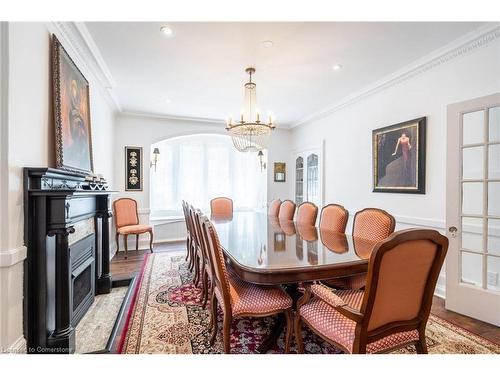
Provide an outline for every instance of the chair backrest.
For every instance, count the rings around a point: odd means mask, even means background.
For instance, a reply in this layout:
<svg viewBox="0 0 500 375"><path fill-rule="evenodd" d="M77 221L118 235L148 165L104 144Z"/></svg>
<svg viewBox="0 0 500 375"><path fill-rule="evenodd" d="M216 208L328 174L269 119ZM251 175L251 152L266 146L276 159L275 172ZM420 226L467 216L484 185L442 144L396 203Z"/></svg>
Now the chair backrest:
<svg viewBox="0 0 500 375"><path fill-rule="evenodd" d="M211 221L204 217L202 217L202 227L205 234L204 234L208 241L208 250L210 259L213 269L214 278L212 280L221 293L224 300L224 307L228 309L231 305L230 288L229 278L225 263L224 255L220 243L217 232Z"/></svg>
<svg viewBox="0 0 500 375"><path fill-rule="evenodd" d="M227 216L232 216L233 212L233 202L230 198L224 197L217 197L219 198L215 198L210 201L211 213L212 216L224 217Z"/></svg>
<svg viewBox="0 0 500 375"><path fill-rule="evenodd" d="M197 211L194 207L190 205L189 207L190 223L193 233L192 232L193 239L195 243L196 248L200 247L200 251L202 246L201 241L201 233L197 230L196 223L197 218L196 217L196 211Z"/></svg>
<svg viewBox="0 0 500 375"><path fill-rule="evenodd" d="M336 204L330 204L323 207L321 211L320 217L320 221L319 225L321 229L326 229L334 231L340 233L345 233L346 226L348 221L349 213L343 206Z"/></svg>
<svg viewBox="0 0 500 375"><path fill-rule="evenodd" d="M448 239L434 230L420 229L410 229L394 233L383 242L378 244L373 251L369 263L366 288L360 312L364 315L361 332L374 335L422 328L421 324L425 324L429 315L436 283L448 249Z"/></svg>
<svg viewBox="0 0 500 375"><path fill-rule="evenodd" d="M113 201L114 220L116 228L120 228L124 226L133 225L139 224L139 221L137 209L137 203L134 199L128 198L121 198Z"/></svg>
<svg viewBox="0 0 500 375"><path fill-rule="evenodd" d="M296 206L294 202L290 200L286 200L281 203L278 216L280 220L293 220L294 215Z"/></svg>
<svg viewBox="0 0 500 375"><path fill-rule="evenodd" d="M358 237L369 239L375 241L382 241L395 231L395 221L394 217L385 211L377 208L365 208L355 214L354 218L352 235Z"/></svg>
<svg viewBox="0 0 500 375"><path fill-rule="evenodd" d="M206 264L208 268L208 272L212 281L214 272L211 261L208 248L208 240L204 231L202 227L202 220L203 216L202 212L198 209L196 209L194 215L194 224L197 235L199 239L198 239L203 258L203 260Z"/></svg>
<svg viewBox="0 0 500 375"><path fill-rule="evenodd" d="M280 199L276 199L272 200L269 206L268 213L268 215L274 217L278 217L281 204L282 203Z"/></svg>
<svg viewBox="0 0 500 375"><path fill-rule="evenodd" d="M297 223L296 226L296 230L298 235L304 240L310 242L316 241L318 240L318 236L317 227L306 224Z"/></svg>
<svg viewBox="0 0 500 375"><path fill-rule="evenodd" d="M182 202L182 206L185 222L186 229L188 233L189 236L190 234L190 230L187 215L188 215L187 210L187 204L183 199Z"/></svg>
<svg viewBox="0 0 500 375"><path fill-rule="evenodd" d="M297 211L296 222L301 224L314 226L316 222L318 211L318 207L314 203L310 202L304 202L300 204Z"/></svg>

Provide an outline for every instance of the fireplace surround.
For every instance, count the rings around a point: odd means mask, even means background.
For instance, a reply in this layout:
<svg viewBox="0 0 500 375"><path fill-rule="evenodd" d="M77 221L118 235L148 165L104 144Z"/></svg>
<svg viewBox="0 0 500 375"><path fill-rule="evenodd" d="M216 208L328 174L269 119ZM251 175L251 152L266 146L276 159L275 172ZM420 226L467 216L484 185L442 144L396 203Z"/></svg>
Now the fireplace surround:
<svg viewBox="0 0 500 375"><path fill-rule="evenodd" d="M75 348L75 327L92 304L96 294L110 293L112 284L109 268L109 245L110 195L115 192L100 190L93 190L83 176L62 170L47 168L24 168L24 190L25 244L28 250L24 273L24 333L27 343L27 353L73 353Z"/></svg>

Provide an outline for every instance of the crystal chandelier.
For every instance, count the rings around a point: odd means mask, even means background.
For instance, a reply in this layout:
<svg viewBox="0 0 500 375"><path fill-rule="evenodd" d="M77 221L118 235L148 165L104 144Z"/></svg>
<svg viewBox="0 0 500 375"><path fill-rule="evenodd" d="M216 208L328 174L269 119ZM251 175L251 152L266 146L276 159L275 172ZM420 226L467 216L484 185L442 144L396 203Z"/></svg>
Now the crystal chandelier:
<svg viewBox="0 0 500 375"><path fill-rule="evenodd" d="M267 148L271 131L275 128L272 117L270 115L267 123L260 121L260 115L256 105L256 85L252 80L252 76L255 72L255 69L250 67L245 70L249 75L249 81L245 85L244 108L241 114L240 121L236 122L230 117L226 123L226 129L231 135L233 143L236 149L242 152L256 152Z"/></svg>

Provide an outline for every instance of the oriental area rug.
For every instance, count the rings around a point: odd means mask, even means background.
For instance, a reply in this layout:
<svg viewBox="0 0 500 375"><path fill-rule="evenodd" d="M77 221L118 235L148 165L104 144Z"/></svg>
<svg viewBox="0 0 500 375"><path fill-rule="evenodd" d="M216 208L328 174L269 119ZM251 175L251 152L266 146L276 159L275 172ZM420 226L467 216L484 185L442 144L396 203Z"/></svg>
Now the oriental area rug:
<svg viewBox="0 0 500 375"><path fill-rule="evenodd" d="M127 318L124 334L118 348L118 353L129 354L144 354L148 353L169 354L215 354L223 352L222 341L222 313L219 314L219 331L214 346L209 345L210 332L208 327L210 319L210 308L203 309L201 305L201 290L193 286L191 274L188 270L185 261L185 254L169 252L161 253L147 254L139 276L139 280ZM429 353L438 354L485 354L500 353L500 346L493 343L431 314L428 323L426 333ZM274 318L235 318L233 322L231 338L231 353L256 353L256 349L269 333ZM304 327L304 342L306 353L342 354L342 352L326 343ZM277 343L268 353L283 353L284 340L283 333ZM416 349L412 346L394 353L414 353ZM293 338L291 352L297 352Z"/></svg>

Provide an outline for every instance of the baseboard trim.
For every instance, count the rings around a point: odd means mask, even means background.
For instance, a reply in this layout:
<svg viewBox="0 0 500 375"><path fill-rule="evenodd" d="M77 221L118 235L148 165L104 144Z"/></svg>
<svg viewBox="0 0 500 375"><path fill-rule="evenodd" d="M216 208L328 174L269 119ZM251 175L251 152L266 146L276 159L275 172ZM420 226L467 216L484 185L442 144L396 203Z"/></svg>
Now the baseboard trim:
<svg viewBox="0 0 500 375"><path fill-rule="evenodd" d="M27 254L27 248L24 246L20 246L20 247L13 249L1 252L0 253L0 268L5 268L10 267L18 263L23 261L26 258Z"/></svg>

